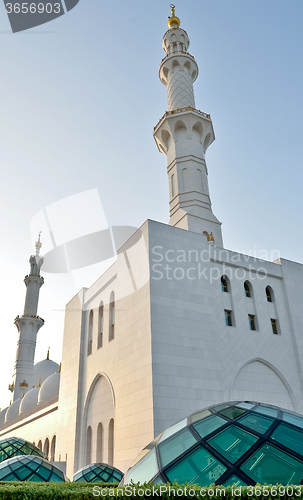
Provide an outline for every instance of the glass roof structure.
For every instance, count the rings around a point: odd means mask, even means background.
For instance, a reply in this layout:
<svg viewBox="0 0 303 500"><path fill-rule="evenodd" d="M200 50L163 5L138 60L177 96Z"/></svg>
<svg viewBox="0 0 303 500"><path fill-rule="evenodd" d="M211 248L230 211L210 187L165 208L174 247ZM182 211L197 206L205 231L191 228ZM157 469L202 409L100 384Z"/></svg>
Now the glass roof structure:
<svg viewBox="0 0 303 500"><path fill-rule="evenodd" d="M153 481L157 484L177 481L180 484L188 483L206 486L213 483L226 486L239 486L261 484L303 484L303 416L271 405L247 401L235 401L209 407L197 412L166 430L143 449L124 477L123 484Z"/></svg>
<svg viewBox="0 0 303 500"><path fill-rule="evenodd" d="M123 473L118 469L111 466L107 464L101 463L93 463L81 469L74 474L72 481L79 482L102 482L107 483L120 482L123 477Z"/></svg>
<svg viewBox="0 0 303 500"><path fill-rule="evenodd" d="M45 454L41 450L31 443L21 438L9 437L4 439L0 440L0 462L15 456L24 455L34 455L39 457L46 458Z"/></svg>
<svg viewBox="0 0 303 500"><path fill-rule="evenodd" d="M48 482L52 481L57 482L65 482L66 479L62 471L43 458L31 455L22 455L3 461L5 462L0 463L0 481L23 481L44 482Z"/></svg>

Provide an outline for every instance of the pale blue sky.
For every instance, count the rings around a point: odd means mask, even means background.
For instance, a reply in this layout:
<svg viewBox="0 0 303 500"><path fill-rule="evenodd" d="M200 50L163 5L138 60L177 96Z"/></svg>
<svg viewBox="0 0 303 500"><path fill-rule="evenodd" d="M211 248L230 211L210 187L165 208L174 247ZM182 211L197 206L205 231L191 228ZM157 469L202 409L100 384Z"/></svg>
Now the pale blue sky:
<svg viewBox="0 0 303 500"><path fill-rule="evenodd" d="M11 381L16 350L17 330L13 324L14 316L22 313L25 293L23 278L28 272L28 258L32 250L30 219L44 207L64 198L97 187L109 223L140 226L147 218L168 222L168 187L165 156L159 153L152 137L153 127L167 109L166 90L158 78L158 67L164 54L161 45L170 11L168 2L81 0L76 8L57 20L28 32L12 34L3 3L0 3L0 35L1 85L0 102L1 227L2 231L0 258L2 282L2 352L7 351L0 367L0 406L7 405L10 397L7 386ZM229 249L246 252L280 250L282 257L302 263L302 143L303 121L302 87L303 5L301 0L211 0L180 0L176 5L176 12L191 41L189 51L197 59L200 74L194 86L197 108L211 114L216 137L207 154L210 191L215 215L222 221L224 244ZM51 357L60 362L63 329L64 305L76 292L73 282L67 276L44 274L45 284L41 291L39 313L47 322L38 334L37 361L46 356L47 345L51 345Z"/></svg>

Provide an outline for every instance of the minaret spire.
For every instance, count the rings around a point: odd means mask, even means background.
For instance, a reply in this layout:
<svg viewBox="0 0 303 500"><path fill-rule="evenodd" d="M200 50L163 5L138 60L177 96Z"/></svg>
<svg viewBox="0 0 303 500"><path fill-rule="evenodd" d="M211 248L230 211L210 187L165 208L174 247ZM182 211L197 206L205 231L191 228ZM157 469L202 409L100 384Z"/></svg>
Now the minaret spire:
<svg viewBox="0 0 303 500"><path fill-rule="evenodd" d="M159 151L167 155L167 169L169 178L170 198L170 219L169 224L180 228L199 233L213 233L215 244L221 247L223 246L221 224L212 212L207 179L208 173L205 158L205 154L208 147L215 139L211 116L196 109L193 84L197 78L199 70L195 59L188 51L190 41L187 32L180 27L181 22L175 13L175 6L171 4L171 16L168 21L169 30L164 34L162 46L166 54L160 65L159 76L162 83L167 87L168 105L169 109L160 120L154 129L154 135Z"/></svg>
<svg viewBox="0 0 303 500"><path fill-rule="evenodd" d="M40 270L43 263L43 257L40 256L40 251L42 244L40 240L41 232L39 232L38 240L35 245L35 255L31 255L29 260L30 266L30 274L26 276L24 280L26 287L26 294L24 312L22 316L17 316L15 320L15 324L18 328L19 336L16 355L15 370L13 377L13 383L8 387L14 394L14 400L19 398L33 387L34 382L33 377L34 359L35 355L36 339L37 333L44 323L44 320L37 315L40 288L44 283L44 279L40 274Z"/></svg>

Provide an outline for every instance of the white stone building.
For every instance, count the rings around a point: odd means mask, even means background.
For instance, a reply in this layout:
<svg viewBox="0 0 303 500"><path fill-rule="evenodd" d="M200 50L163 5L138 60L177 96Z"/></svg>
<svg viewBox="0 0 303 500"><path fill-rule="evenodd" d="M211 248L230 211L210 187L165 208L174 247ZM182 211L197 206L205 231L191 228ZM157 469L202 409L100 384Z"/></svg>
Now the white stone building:
<svg viewBox="0 0 303 500"><path fill-rule="evenodd" d="M274 262L260 260L224 249L220 223L213 213L209 193L205 152L214 139L211 117L195 108L193 84L198 74L197 62L188 52L189 40L173 10L162 44L166 54L160 65L160 79L167 87L169 108L153 131L159 150L167 155L170 199L170 225L147 220L119 250L117 261L88 289L82 289L66 306L62 361L62 368L48 359L34 365L36 335L43 322L37 315L39 288L44 283L40 275L39 239L36 256L31 257L31 273L25 280L27 291L24 314L16 319L19 337L14 378L10 387L14 394L14 403L0 413L0 439L7 436L19 436L34 442L45 450L52 460L66 462L68 477L88 463L98 461L108 462L125 472L141 449L168 426L202 407L228 400L252 400L269 403L303 413L303 322L301 312L303 300L303 268L301 264L281 259Z"/></svg>

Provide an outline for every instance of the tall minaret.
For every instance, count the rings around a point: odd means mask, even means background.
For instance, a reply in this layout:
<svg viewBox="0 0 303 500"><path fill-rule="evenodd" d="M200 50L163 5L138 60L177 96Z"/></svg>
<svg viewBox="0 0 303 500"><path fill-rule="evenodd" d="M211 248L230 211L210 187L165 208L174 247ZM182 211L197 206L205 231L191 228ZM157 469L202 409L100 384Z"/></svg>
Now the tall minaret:
<svg viewBox="0 0 303 500"><path fill-rule="evenodd" d="M44 320L37 315L37 312L40 288L44 282L44 278L40 276L40 269L43 263L43 259L40 255L41 244L39 235L38 240L35 245L36 249L36 253L30 257L30 274L26 276L24 280L26 287L26 294L24 312L22 316L18 316L15 320L15 324L18 328L19 336L16 355L15 370L13 377L13 384L8 387L14 394L13 401L19 398L25 393L32 388L34 383L33 376L34 361L37 333L44 323Z"/></svg>
<svg viewBox="0 0 303 500"><path fill-rule="evenodd" d="M216 245L223 248L221 224L215 216L212 211L207 178L208 174L205 158L205 154L208 147L215 139L211 116L196 109L194 96L193 83L198 75L198 66L193 56L188 53L189 38L185 30L180 28L180 20L175 15L175 6L171 5L171 16L168 22L169 30L164 34L162 46L166 54L160 65L159 74L161 82L167 87L168 103L169 109L160 120L154 129L154 135L159 151L167 155L170 199L170 220L168 224L197 233L212 234Z"/></svg>

